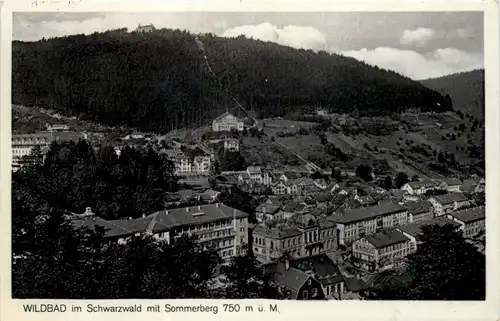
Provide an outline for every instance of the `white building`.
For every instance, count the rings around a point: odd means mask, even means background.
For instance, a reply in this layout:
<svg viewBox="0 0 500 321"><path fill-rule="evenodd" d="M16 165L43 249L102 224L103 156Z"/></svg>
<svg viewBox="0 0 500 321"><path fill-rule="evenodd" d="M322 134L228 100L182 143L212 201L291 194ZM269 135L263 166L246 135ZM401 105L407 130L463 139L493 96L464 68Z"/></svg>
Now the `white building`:
<svg viewBox="0 0 500 321"><path fill-rule="evenodd" d="M220 203L158 211L152 214L135 219L125 219L108 221L95 216L89 208L84 215L73 215L72 220L75 226L93 229L97 226L103 226L106 230L105 237L123 244L131 237L145 234L150 235L159 240L164 240L169 243L173 243L184 234L198 236L198 241L207 249L216 249L222 259L228 260L235 256L245 253L248 243L248 214Z"/></svg>
<svg viewBox="0 0 500 321"><path fill-rule="evenodd" d="M357 263L363 268L371 272L387 270L396 267L401 260L413 251L411 240L400 231L398 230L385 230L372 235L367 235L356 241L352 245L352 254L355 259L355 264Z"/></svg>
<svg viewBox="0 0 500 321"><path fill-rule="evenodd" d="M428 200L432 205L434 209L435 216L441 216L450 213L459 209L470 205L470 200L464 195L460 193L450 193L448 194L440 195L432 197Z"/></svg>
<svg viewBox="0 0 500 321"><path fill-rule="evenodd" d="M342 216L332 215L326 219L335 223L336 223L339 235L338 240L339 244L344 245L348 245L366 235L374 234L383 229L408 224L408 211L406 207L391 203L386 203L376 206L352 209L347 211Z"/></svg>
<svg viewBox="0 0 500 321"><path fill-rule="evenodd" d="M224 140L224 149L233 152L238 151L240 150L239 145L239 140L234 138L228 138Z"/></svg>
<svg viewBox="0 0 500 321"><path fill-rule="evenodd" d="M482 206L475 207L466 209L447 214L447 218L456 222L460 224L460 230L462 231L465 238L470 238L476 236L481 233L485 231L485 208L486 207Z"/></svg>
<svg viewBox="0 0 500 321"><path fill-rule="evenodd" d="M36 134L25 134L17 135L13 134L11 139L12 143L12 169L15 171L19 169L23 165L22 160L23 157L30 155L35 147L39 147L42 151L48 147L54 139L52 133L38 133Z"/></svg>
<svg viewBox="0 0 500 321"><path fill-rule="evenodd" d="M212 123L212 130L215 132L221 132L230 131L233 129L239 131L243 131L244 129L244 123L236 117L230 113L226 112L220 116L215 119Z"/></svg>
<svg viewBox="0 0 500 321"><path fill-rule="evenodd" d="M447 186L445 182L438 180L429 180L427 181L411 182L404 184L401 188L401 190L405 191L411 195L422 195L429 191L438 190L447 190Z"/></svg>

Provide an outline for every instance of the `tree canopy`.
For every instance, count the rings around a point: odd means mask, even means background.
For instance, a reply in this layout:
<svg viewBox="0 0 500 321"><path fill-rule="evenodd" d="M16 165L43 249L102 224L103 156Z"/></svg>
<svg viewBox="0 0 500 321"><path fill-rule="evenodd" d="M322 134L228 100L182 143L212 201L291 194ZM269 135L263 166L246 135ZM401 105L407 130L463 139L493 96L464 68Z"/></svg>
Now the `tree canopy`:
<svg viewBox="0 0 500 321"><path fill-rule="evenodd" d="M146 33L128 32L123 29L88 35L76 35L33 42L13 42L12 85L13 103L28 106L36 106L53 109L60 113L110 125L135 127L144 131L163 132L186 127L199 127L227 109L235 108L226 92L219 85L219 81L242 105L264 117L279 116L294 112L308 112L318 107L334 112L349 112L353 109L378 115L390 115L406 107L417 106L423 110L444 111L450 108L444 96L406 77L344 56L308 50L299 50L269 42L259 41L243 37L231 38L216 37L210 34L198 35L205 46L205 52L218 79L214 78L204 64L203 54L195 44L194 35L185 31L164 29Z"/></svg>
<svg viewBox="0 0 500 321"><path fill-rule="evenodd" d="M485 300L485 256L478 251L475 246L467 242L460 233L455 230L453 226L448 224L443 226L433 225L424 226L421 238L422 244L418 245L417 252L407 257L407 273L412 281L403 285L387 284L382 288L375 292L378 298L392 300L398 299L407 300Z"/></svg>
<svg viewBox="0 0 500 321"><path fill-rule="evenodd" d="M76 143L72 142L54 142L50 147L43 162L40 162L39 157L30 156L37 160L37 165L24 167L19 171L13 174L13 184L24 186L34 195L38 195L51 206L82 214L86 207L92 207L95 212L105 219L114 219L122 217L140 217L144 212L148 214L158 210L163 209L165 193L177 191L178 185L178 179L174 174L174 165L170 160L151 149L138 149L125 147L118 157L112 147L102 147L96 151L88 142L82 140Z"/></svg>

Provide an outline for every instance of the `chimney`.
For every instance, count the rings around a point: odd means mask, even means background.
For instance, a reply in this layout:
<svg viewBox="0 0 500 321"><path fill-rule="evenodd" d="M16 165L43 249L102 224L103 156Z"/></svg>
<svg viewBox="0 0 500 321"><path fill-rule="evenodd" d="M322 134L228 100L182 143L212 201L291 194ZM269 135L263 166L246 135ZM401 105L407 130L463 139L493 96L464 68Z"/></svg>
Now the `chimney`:
<svg viewBox="0 0 500 321"><path fill-rule="evenodd" d="M288 258L289 257L285 258L285 270L288 271L290 267L290 263Z"/></svg>
<svg viewBox="0 0 500 321"><path fill-rule="evenodd" d="M132 217L129 217L129 220L132 220Z"/></svg>
<svg viewBox="0 0 500 321"><path fill-rule="evenodd" d="M142 215L142 218L146 218L146 214L144 212Z"/></svg>
<svg viewBox="0 0 500 321"><path fill-rule="evenodd" d="M186 207L186 212L189 212L190 210L190 208L188 207Z"/></svg>
<svg viewBox="0 0 500 321"><path fill-rule="evenodd" d="M265 215L266 213L266 208L264 205L262 208L262 211Z"/></svg>
<svg viewBox="0 0 500 321"><path fill-rule="evenodd" d="M169 211L167 209L165 212L166 215L169 215Z"/></svg>
<svg viewBox="0 0 500 321"><path fill-rule="evenodd" d="M201 210L201 206L199 204L198 209L199 210Z"/></svg>
<svg viewBox="0 0 500 321"><path fill-rule="evenodd" d="M219 208L220 207L220 203L216 203L216 207Z"/></svg>

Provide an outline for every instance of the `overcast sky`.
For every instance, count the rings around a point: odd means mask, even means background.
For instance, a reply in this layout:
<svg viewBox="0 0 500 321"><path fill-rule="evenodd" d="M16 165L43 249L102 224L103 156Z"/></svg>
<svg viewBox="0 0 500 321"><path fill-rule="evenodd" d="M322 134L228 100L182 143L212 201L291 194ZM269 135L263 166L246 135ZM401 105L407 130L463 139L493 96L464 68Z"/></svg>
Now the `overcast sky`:
<svg viewBox="0 0 500 321"><path fill-rule="evenodd" d="M327 51L353 57L379 67L393 70L416 80L442 76L448 74L476 69L484 68L483 47L483 12L385 13L350 13L346 12L338 13L240 13L190 12L181 13L14 13L13 40L31 41L46 38L75 34L88 34L93 32L126 27L133 31L139 24L152 24L157 28L174 28L185 29L192 32L211 32L220 36L236 36L243 34L247 36L298 48Z"/></svg>

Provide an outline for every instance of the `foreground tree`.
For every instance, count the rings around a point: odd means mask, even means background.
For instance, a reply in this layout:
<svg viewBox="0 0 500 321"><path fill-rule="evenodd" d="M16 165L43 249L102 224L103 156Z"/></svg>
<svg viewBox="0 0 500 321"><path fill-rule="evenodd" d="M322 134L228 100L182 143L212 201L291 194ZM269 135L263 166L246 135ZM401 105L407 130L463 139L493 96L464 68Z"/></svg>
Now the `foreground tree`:
<svg viewBox="0 0 500 321"><path fill-rule="evenodd" d="M13 257L12 276L13 298L75 299L117 299L134 298L151 299L174 298L208 298L212 296L209 284L214 276L220 260L216 252L203 249L193 238L183 237L179 239L172 245L156 241L149 237L133 237L125 246L103 239L104 230L86 231L82 230L61 211L52 207L45 201L33 196L22 186L14 185L12 201L13 213L13 226L12 253Z"/></svg>
<svg viewBox="0 0 500 321"><path fill-rule="evenodd" d="M253 255L248 254L246 255L233 258L229 265L223 269L223 271L225 278L225 298L230 299L258 299L282 299L286 298L277 290L277 288L272 286L268 276L264 272L260 264Z"/></svg>
<svg viewBox="0 0 500 321"><path fill-rule="evenodd" d="M460 233L454 230L453 226L449 225L441 226L436 225L432 226L424 226L420 244L416 253L408 256L407 266L407 273L412 282L396 286L393 282L374 292L379 299L425 300L485 300L485 256L479 252L472 244L467 243Z"/></svg>

